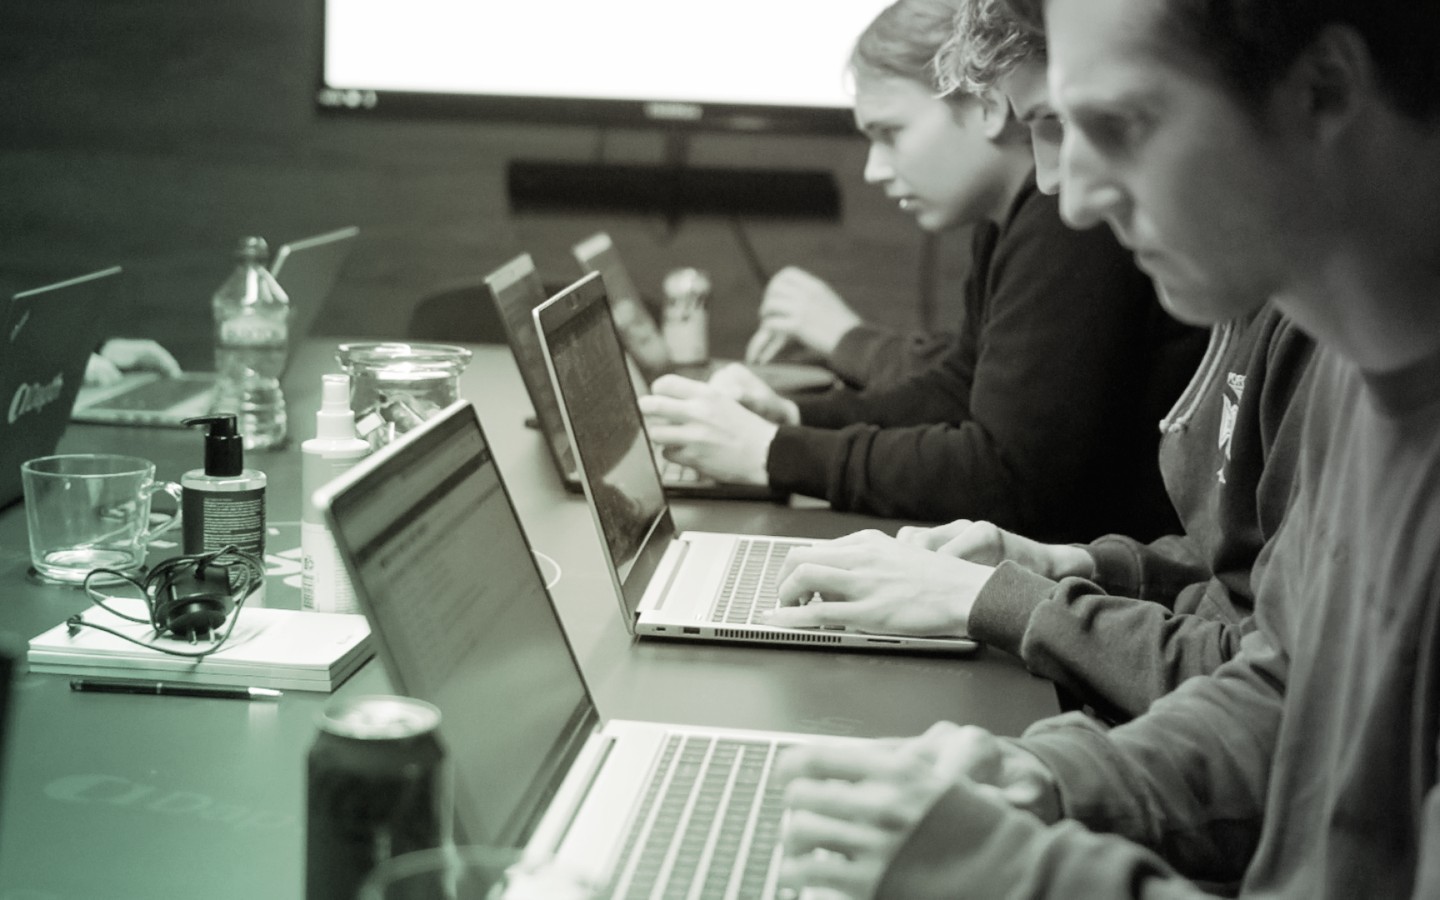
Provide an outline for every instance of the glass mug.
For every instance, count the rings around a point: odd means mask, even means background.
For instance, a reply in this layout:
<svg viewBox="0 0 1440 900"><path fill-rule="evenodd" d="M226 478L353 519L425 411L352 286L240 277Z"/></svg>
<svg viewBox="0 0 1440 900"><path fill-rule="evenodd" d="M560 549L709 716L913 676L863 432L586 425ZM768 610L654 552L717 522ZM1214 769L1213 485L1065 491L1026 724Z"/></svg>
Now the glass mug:
<svg viewBox="0 0 1440 900"><path fill-rule="evenodd" d="M150 542L179 525L180 484L155 481L155 464L140 457L109 454L70 454L36 458L21 464L31 562L38 575L48 580L79 584L93 569L104 568L132 574L142 570ZM178 508L156 526L149 524L152 494L162 491L170 496Z"/></svg>
<svg viewBox="0 0 1440 900"><path fill-rule="evenodd" d="M357 433L371 444L372 449L378 449L437 413L459 398L459 378L473 354L464 347L441 344L385 342L381 343L349 343L338 346L337 359L351 379L351 408L355 416Z"/></svg>

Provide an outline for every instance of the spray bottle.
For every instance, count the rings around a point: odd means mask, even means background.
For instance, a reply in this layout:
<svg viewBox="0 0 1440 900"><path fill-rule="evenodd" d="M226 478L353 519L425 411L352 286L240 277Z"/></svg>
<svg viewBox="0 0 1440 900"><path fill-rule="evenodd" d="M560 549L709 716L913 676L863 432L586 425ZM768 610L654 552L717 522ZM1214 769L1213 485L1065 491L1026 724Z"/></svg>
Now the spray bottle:
<svg viewBox="0 0 1440 900"><path fill-rule="evenodd" d="M314 493L341 473L353 467L371 451L370 443L358 437L349 396L349 376L344 374L323 375L321 407L316 416L316 437L302 442L302 508L301 531L302 571L302 609L322 612L358 612L353 588L333 539L314 501Z"/></svg>

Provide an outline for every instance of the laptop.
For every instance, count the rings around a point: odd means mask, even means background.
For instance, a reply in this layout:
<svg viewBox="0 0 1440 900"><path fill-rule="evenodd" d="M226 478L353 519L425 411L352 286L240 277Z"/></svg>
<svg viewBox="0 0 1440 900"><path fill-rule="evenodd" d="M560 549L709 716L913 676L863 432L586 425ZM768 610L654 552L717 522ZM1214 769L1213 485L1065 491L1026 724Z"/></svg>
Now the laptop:
<svg viewBox="0 0 1440 900"><path fill-rule="evenodd" d="M113 304L113 295L121 269L113 267L12 295L5 303L0 350L0 403L4 404L0 422L0 508L20 499L23 493L20 466L26 460L52 454L66 428L92 350L100 344L106 309Z"/></svg>
<svg viewBox="0 0 1440 900"><path fill-rule="evenodd" d="M114 385L84 389L72 413L73 420L90 423L155 426L180 428L185 418L210 412L216 375L212 372L185 372L175 378L152 372L130 372ZM291 354L309 332L333 286L360 230L349 227L283 244L274 254L269 269L290 300L289 345Z"/></svg>
<svg viewBox="0 0 1440 900"><path fill-rule="evenodd" d="M530 255L522 254L486 276L486 283L501 320L523 381L536 413L536 422L563 485L572 492L582 493L583 486L548 371L532 312L547 299ZM655 447L656 460L666 492L673 496L691 498L749 499L777 499L778 495L768 487L728 484L703 476L692 468L664 459ZM636 393L649 390L640 374L627 366L630 385Z"/></svg>
<svg viewBox="0 0 1440 900"><path fill-rule="evenodd" d="M932 652L951 654L973 652L979 644L962 636L931 638L868 634L837 629L779 628L756 623L759 614L776 606L777 575L788 552L813 540L675 530L634 392L625 390L624 356L607 311L604 284L594 272L540 306L534 313L542 346L593 517L604 544L617 597L632 634L673 638Z"/></svg>
<svg viewBox="0 0 1440 900"><path fill-rule="evenodd" d="M316 492L394 688L440 708L440 733L454 771L456 842L520 847L607 886L605 897L699 896L774 898L782 795L769 776L782 747L819 738L803 734L715 729L601 718L570 647L473 407L461 400Z"/></svg>
<svg viewBox="0 0 1440 900"><path fill-rule="evenodd" d="M650 384L661 375L673 372L702 380L727 360L714 360L702 366L680 366L674 363L666 344L642 298L641 294L608 233L598 232L573 245L572 254L584 272L599 272L610 294L611 309L622 344L635 362L646 383ZM746 366L774 389L782 393L808 392L829 389L838 383L834 374L820 366L797 363L765 363Z"/></svg>

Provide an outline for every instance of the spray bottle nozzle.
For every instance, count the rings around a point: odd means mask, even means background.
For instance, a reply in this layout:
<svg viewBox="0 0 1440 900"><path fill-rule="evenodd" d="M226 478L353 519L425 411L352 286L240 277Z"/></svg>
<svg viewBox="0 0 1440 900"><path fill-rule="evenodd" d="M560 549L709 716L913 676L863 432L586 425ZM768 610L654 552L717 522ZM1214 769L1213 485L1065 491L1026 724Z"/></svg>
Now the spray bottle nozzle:
<svg viewBox="0 0 1440 900"><path fill-rule="evenodd" d="M237 417L232 412L187 418L181 421L184 426L207 425L205 440L204 463L205 474L213 476L239 476L243 470L243 441L236 428Z"/></svg>

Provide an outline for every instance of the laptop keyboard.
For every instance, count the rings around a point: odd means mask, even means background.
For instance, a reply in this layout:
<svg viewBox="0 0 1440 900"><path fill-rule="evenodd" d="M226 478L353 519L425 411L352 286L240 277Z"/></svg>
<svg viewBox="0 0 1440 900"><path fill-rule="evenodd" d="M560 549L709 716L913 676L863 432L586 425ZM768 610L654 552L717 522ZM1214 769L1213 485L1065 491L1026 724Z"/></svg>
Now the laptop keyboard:
<svg viewBox="0 0 1440 900"><path fill-rule="evenodd" d="M776 607L779 570L790 550L804 542L763 539L743 539L738 542L728 570L711 611L710 621L719 624L752 624L758 614Z"/></svg>
<svg viewBox="0 0 1440 900"><path fill-rule="evenodd" d="M191 379L159 378L136 385L134 388L104 400L99 406L111 409L140 410L164 410L176 404L190 399L208 390L211 385Z"/></svg>
<svg viewBox="0 0 1440 900"><path fill-rule="evenodd" d="M783 809L783 790L770 779L777 754L785 747L778 742L733 739L694 735L670 735L654 775L641 800L637 815L626 838L608 897L659 900L699 900L772 897L776 892L773 871L778 862L780 825Z"/></svg>

